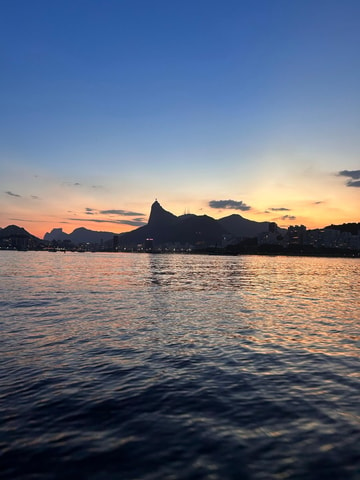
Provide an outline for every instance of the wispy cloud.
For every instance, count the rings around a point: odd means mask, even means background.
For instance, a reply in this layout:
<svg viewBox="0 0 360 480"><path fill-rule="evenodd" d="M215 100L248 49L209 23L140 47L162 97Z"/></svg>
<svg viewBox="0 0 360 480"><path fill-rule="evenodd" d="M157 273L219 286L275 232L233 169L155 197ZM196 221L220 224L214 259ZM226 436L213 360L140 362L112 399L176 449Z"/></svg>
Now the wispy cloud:
<svg viewBox="0 0 360 480"><path fill-rule="evenodd" d="M8 220L19 222L23 222L40 223L48 223L48 221L47 220L33 219L25 218L27 219L19 218L11 218Z"/></svg>
<svg viewBox="0 0 360 480"><path fill-rule="evenodd" d="M136 226L142 226L146 225L146 223L143 219L139 218L141 219L126 220L122 220L122 221L118 223L121 223L125 225Z"/></svg>
<svg viewBox="0 0 360 480"><path fill-rule="evenodd" d="M31 195L31 198L35 200L39 199L39 197L35 195Z"/></svg>
<svg viewBox="0 0 360 480"><path fill-rule="evenodd" d="M290 211L291 209L283 207L276 207L272 208L269 208L269 210L273 212L282 211Z"/></svg>
<svg viewBox="0 0 360 480"><path fill-rule="evenodd" d="M72 221L81 222L86 222L103 223L107 223L121 225L142 226L146 224L142 219L126 220L107 219L79 218L69 218L68 220Z"/></svg>
<svg viewBox="0 0 360 480"><path fill-rule="evenodd" d="M75 187L73 186L77 187L82 185L78 182L63 182L62 185L64 185L66 187Z"/></svg>
<svg viewBox="0 0 360 480"><path fill-rule="evenodd" d="M135 212L121 209L116 209L98 210L90 207L86 207L84 213L87 215L110 215L111 217L115 216L126 217L139 217L132 220L122 220L122 223L126 224L130 222L133 222L128 224L134 225L144 224L144 213ZM108 220L101 219L97 220L92 220L93 221L104 222ZM113 217L111 221L113 221Z"/></svg>
<svg viewBox="0 0 360 480"><path fill-rule="evenodd" d="M15 197L21 197L21 195L14 193L10 191L6 191L5 193L10 196Z"/></svg>
<svg viewBox="0 0 360 480"><path fill-rule="evenodd" d="M296 216L290 215L285 215L281 217L281 220L295 220L296 218Z"/></svg>
<svg viewBox="0 0 360 480"><path fill-rule="evenodd" d="M135 212L119 209L111 209L109 210L102 210L98 213L102 214L106 214L124 216L144 216L144 214L142 213Z"/></svg>
<svg viewBox="0 0 360 480"><path fill-rule="evenodd" d="M348 178L350 179L346 182L346 186L351 187L360 187L360 170L354 170L350 171L348 170L344 170L339 172L338 173L339 176L343 176Z"/></svg>
<svg viewBox="0 0 360 480"><path fill-rule="evenodd" d="M230 200L213 200L209 201L209 205L211 208L218 209L229 209L236 210L247 211L251 209L251 206L246 205L243 201L237 201L229 199Z"/></svg>

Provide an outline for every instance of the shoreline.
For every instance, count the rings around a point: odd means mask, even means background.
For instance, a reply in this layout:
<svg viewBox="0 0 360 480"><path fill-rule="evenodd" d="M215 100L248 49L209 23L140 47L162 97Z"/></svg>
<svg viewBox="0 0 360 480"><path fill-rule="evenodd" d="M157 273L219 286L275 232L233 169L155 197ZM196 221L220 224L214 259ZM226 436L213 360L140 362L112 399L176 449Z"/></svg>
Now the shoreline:
<svg viewBox="0 0 360 480"><path fill-rule="evenodd" d="M114 253L125 254L132 253L139 254L162 255L197 255L220 256L272 256L276 257L280 256L289 257L306 257L329 258L349 258L360 259L360 250L340 250L334 251L334 249L329 250L325 249L321 251L280 251L265 251L267 250L257 251L254 250L250 251L231 251L224 249L219 249L211 248L202 250L198 249L168 250L155 249L151 251L138 250L132 249L117 250L107 249L91 249L87 250L79 249L32 249L0 248L0 251L13 252L37 252L60 253Z"/></svg>

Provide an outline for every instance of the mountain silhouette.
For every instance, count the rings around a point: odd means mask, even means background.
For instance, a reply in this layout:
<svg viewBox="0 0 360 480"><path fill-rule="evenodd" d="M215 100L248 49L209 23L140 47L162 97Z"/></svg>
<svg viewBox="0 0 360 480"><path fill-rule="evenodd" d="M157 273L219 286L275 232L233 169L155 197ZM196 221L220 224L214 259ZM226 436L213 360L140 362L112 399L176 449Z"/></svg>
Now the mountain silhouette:
<svg viewBox="0 0 360 480"><path fill-rule="evenodd" d="M168 244L189 245L201 247L221 245L225 237L231 238L235 241L251 237L256 237L259 233L267 231L269 227L269 222L256 222L235 214L217 220L207 215L188 214L177 216L163 208L156 199L151 208L148 223L132 231L120 234L104 231L95 231L82 227L74 229L72 233L67 234L60 228L55 228L44 235L44 241L51 242L68 242L75 245L84 243L103 244L110 248L113 243L114 236L118 236L118 244L120 248L136 247L144 243L147 238L152 238L155 247ZM20 227L12 225L0 230L0 238L6 238L12 236L26 236L37 239ZM17 244L27 244L19 240Z"/></svg>
<svg viewBox="0 0 360 480"><path fill-rule="evenodd" d="M133 247L143 242L148 238L152 238L156 239L156 244L161 244L173 241L174 235L174 230L178 221L178 217L162 208L157 200L152 204L148 224L130 232L124 233L119 236L119 245L126 247Z"/></svg>
<svg viewBox="0 0 360 480"><path fill-rule="evenodd" d="M34 248L38 246L41 242L41 240L28 232L24 228L14 225L10 225L0 230L0 246L6 248L12 248L23 249Z"/></svg>
<svg viewBox="0 0 360 480"><path fill-rule="evenodd" d="M164 227L166 228L170 225L175 224L178 217L164 209L156 199L155 202L152 204L149 219L147 226L148 226L152 229L160 229Z"/></svg>
<svg viewBox="0 0 360 480"><path fill-rule="evenodd" d="M31 238L36 238L31 234L24 229L24 228L14 225L8 225L8 226L2 229L0 229L0 238L8 238L14 236L21 236Z"/></svg>
<svg viewBox="0 0 360 480"><path fill-rule="evenodd" d="M173 234L174 233L172 241L184 244L187 243L200 246L209 244L220 245L222 241L222 237L228 232L220 225L218 221L206 215L199 216L193 215L185 215L179 218L174 228Z"/></svg>
<svg viewBox="0 0 360 480"><path fill-rule="evenodd" d="M77 228L70 234L63 232L62 228L54 228L44 236L44 242L69 242L75 245L86 243L101 245L108 250L114 249L115 241L118 249L136 247L140 244L144 245L147 238L153 239L153 247L176 246L192 246L200 248L214 246L235 245L243 242L252 244L258 235L269 231L270 222L258 222L247 219L237 214L229 215L218 220L206 215L200 215L188 214L177 216L166 210L156 200L151 207L148 223L132 231L120 234L104 231L94 231L81 227ZM28 232L24 228L14 225L10 225L4 228L0 228L0 249L35 249L43 247L43 241ZM322 228L348 233L354 236L359 235L360 229L360 223L349 223L340 225L329 225ZM273 224L278 235L286 235L286 229L282 229ZM315 234L322 230L314 229Z"/></svg>
<svg viewBox="0 0 360 480"><path fill-rule="evenodd" d="M49 232L45 233L44 238L45 241L54 241L52 240L59 241L70 240L70 234L63 232L62 228L54 228Z"/></svg>
<svg viewBox="0 0 360 480"><path fill-rule="evenodd" d="M98 244L112 240L115 233L103 231L95 231L87 229L83 227L75 228L72 233L68 234L63 232L62 228L56 228L52 229L50 233L46 233L44 236L44 241L58 241L56 242L68 241L74 244L85 243L91 243Z"/></svg>
<svg viewBox="0 0 360 480"><path fill-rule="evenodd" d="M164 209L157 200L152 204L148 224L130 232L124 233L119 236L119 247L132 247L144 242L146 238L153 238L155 246L167 244L180 244L184 245L188 244L198 246L221 245L224 236L247 237L255 236L259 233L268 230L269 222L256 222L248 220L238 215L232 215L221 220L216 220L210 216L204 215L200 216L192 214L184 215L178 217Z"/></svg>
<svg viewBox="0 0 360 480"><path fill-rule="evenodd" d="M269 227L269 222L258 222L247 219L238 214L234 214L220 219L218 221L224 229L236 237L252 237L256 236L260 233L267 231Z"/></svg>

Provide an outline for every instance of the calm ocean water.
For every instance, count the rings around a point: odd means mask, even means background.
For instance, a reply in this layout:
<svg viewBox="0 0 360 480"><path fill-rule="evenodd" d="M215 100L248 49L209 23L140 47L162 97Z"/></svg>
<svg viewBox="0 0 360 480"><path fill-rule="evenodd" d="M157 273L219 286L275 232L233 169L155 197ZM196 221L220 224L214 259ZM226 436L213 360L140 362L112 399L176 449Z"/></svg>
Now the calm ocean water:
<svg viewBox="0 0 360 480"><path fill-rule="evenodd" d="M0 251L0 475L2 479L139 479L144 480L211 479L307 479L360 479L360 406L359 317L360 261L355 259L244 256L234 257L178 255L17 252Z"/></svg>

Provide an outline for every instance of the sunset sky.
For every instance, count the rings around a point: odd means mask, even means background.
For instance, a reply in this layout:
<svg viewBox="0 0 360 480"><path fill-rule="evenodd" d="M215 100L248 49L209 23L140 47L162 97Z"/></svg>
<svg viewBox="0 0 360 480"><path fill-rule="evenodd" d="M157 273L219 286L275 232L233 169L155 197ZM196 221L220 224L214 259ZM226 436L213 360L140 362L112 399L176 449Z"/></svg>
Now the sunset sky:
<svg viewBox="0 0 360 480"><path fill-rule="evenodd" d="M303 223L309 228L322 227L330 223L360 222L360 0L46 0L1 0L0 8L0 228L14 223L41 237L53 228L61 228L68 233L77 227L117 232L128 231L147 222L151 205L156 197L164 208L177 215L187 212L219 218L235 213L256 221L276 221L281 227Z"/></svg>

